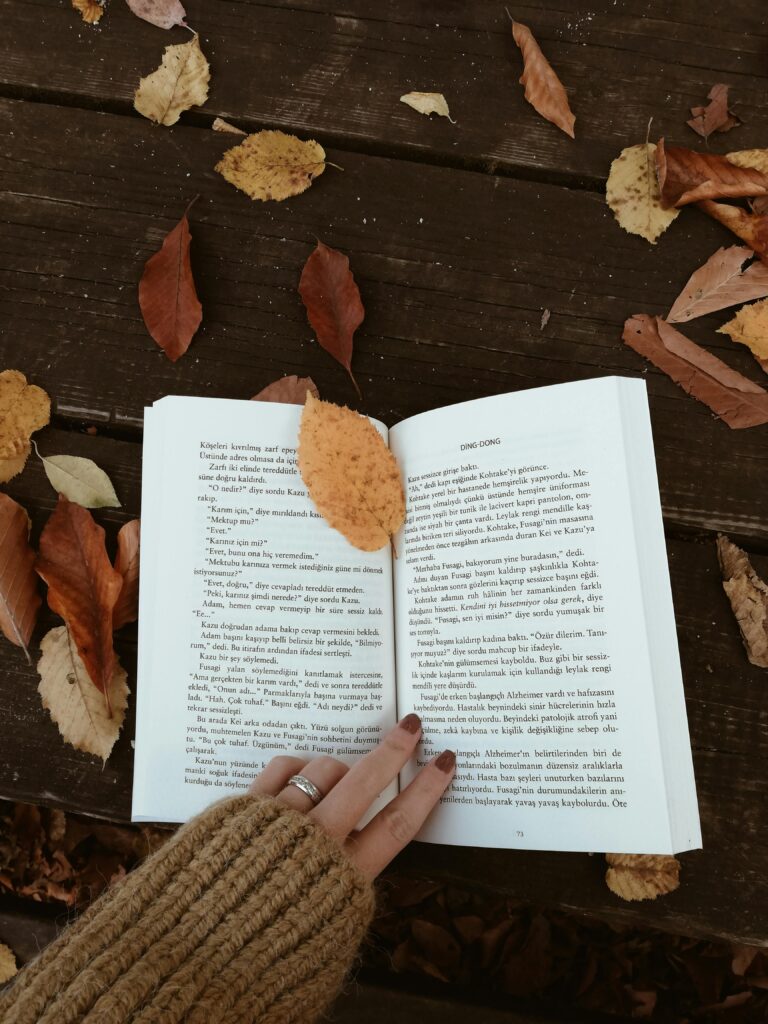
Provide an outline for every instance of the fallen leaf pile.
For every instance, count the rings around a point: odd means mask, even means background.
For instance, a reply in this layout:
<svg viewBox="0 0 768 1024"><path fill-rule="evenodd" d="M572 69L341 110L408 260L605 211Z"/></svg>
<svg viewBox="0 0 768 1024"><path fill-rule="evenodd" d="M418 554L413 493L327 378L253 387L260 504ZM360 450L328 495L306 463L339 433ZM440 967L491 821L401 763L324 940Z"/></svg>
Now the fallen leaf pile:
<svg viewBox="0 0 768 1024"><path fill-rule="evenodd" d="M25 375L16 370L0 371L0 483L8 481L21 472L31 451L31 434L48 424L50 417L50 400L45 391L34 385L28 385Z"/></svg>
<svg viewBox="0 0 768 1024"><path fill-rule="evenodd" d="M178 121L181 113L195 106L201 106L207 101L210 76L209 65L200 47L196 34L190 42L166 47L161 64L156 71L141 80L134 98L134 107L139 113L158 124L170 126Z"/></svg>
<svg viewBox="0 0 768 1024"><path fill-rule="evenodd" d="M746 553L721 534L717 541L717 551L723 579L723 586L733 609L750 663L768 669L768 584L757 575Z"/></svg>

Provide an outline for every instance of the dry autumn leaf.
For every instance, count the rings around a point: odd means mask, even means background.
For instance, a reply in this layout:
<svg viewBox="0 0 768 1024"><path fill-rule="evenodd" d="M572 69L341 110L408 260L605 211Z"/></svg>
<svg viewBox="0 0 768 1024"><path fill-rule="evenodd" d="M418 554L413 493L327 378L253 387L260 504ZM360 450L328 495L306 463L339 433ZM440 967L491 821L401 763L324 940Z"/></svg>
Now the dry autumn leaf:
<svg viewBox="0 0 768 1024"><path fill-rule="evenodd" d="M768 668L768 585L758 576L745 552L731 542L727 536L719 534L717 540L717 552L723 579L723 586L729 600L738 624L749 661L759 667Z"/></svg>
<svg viewBox="0 0 768 1024"><path fill-rule="evenodd" d="M185 23L186 13L179 0L126 0L130 10L140 18L160 28L167 29L177 26L189 27Z"/></svg>
<svg viewBox="0 0 768 1024"><path fill-rule="evenodd" d="M574 128L575 118L570 108L566 92L560 80L541 50L530 29L522 23L512 20L512 33L515 42L521 51L524 65L523 73L519 80L524 86L526 99L542 117L553 123L572 138L575 138Z"/></svg>
<svg viewBox="0 0 768 1024"><path fill-rule="evenodd" d="M241 136L248 134L220 117L216 117L212 124L212 129L217 132L233 134Z"/></svg>
<svg viewBox="0 0 768 1024"><path fill-rule="evenodd" d="M118 548L114 568L122 578L122 586L113 610L113 620L112 629L116 630L138 618L139 573L140 561L140 519L128 521L118 532L117 541Z"/></svg>
<svg viewBox="0 0 768 1024"><path fill-rule="evenodd" d="M649 360L691 395L708 406L733 429L746 428L768 422L768 393L687 338L659 317L638 314L626 320L622 337L625 343Z"/></svg>
<svg viewBox="0 0 768 1024"><path fill-rule="evenodd" d="M190 42L166 47L161 64L155 71L141 80L134 98L134 108L141 114L156 123L168 126L175 124L182 113L194 106L201 106L207 101L210 72L208 63L200 47L196 34Z"/></svg>
<svg viewBox="0 0 768 1024"><path fill-rule="evenodd" d="M649 142L625 148L612 163L606 187L606 200L621 227L629 233L637 234L654 244L680 213L675 209L666 209L662 206L655 166L655 146Z"/></svg>
<svg viewBox="0 0 768 1024"><path fill-rule="evenodd" d="M754 257L753 251L741 245L718 249L704 264L693 273L674 303L666 318L667 322L686 322L698 317L739 303L753 300L768 295L768 267L758 261L742 272L743 264Z"/></svg>
<svg viewBox="0 0 768 1024"><path fill-rule="evenodd" d="M319 242L304 266L299 285L299 293L306 308L309 321L315 332L319 344L347 370L360 398L361 394L351 368L354 332L364 320L365 312L357 285L349 268L349 260L344 254Z"/></svg>
<svg viewBox="0 0 768 1024"><path fill-rule="evenodd" d="M71 0L72 7L80 13L83 21L88 24L97 24L100 20L104 13L104 6L97 0Z"/></svg>
<svg viewBox="0 0 768 1024"><path fill-rule="evenodd" d="M70 500L88 508L109 507L121 507L109 477L92 460L82 457L63 455L53 456L40 456L48 479L56 491Z"/></svg>
<svg viewBox="0 0 768 1024"><path fill-rule="evenodd" d="M691 119L685 123L706 140L713 132L726 132L741 124L740 119L731 113L728 107L728 98L729 86L722 83L714 84L708 95L709 104L691 108Z"/></svg>
<svg viewBox="0 0 768 1024"><path fill-rule="evenodd" d="M47 425L50 419L50 400L45 391L34 385L29 385L24 374L16 370L6 370L0 373L0 482L6 482L22 470L31 451L30 438L32 433Z"/></svg>
<svg viewBox="0 0 768 1024"><path fill-rule="evenodd" d="M761 301L741 308L734 318L718 329L718 333L726 334L735 342L746 345L750 349L763 370L768 371L768 298ZM768 274L768 267L760 263L761 268ZM768 287L763 293L768 293Z"/></svg>
<svg viewBox="0 0 768 1024"><path fill-rule="evenodd" d="M48 585L48 606L65 620L89 676L95 686L105 697L108 704L115 657L112 640L113 610L123 585L123 577L110 564L105 548L103 528L97 525L88 511L60 495L56 509L48 520L40 538L40 550L35 569Z"/></svg>
<svg viewBox="0 0 768 1024"><path fill-rule="evenodd" d="M63 739L77 749L99 756L106 761L118 736L123 723L128 698L127 674L115 656L107 685L106 701L93 685L66 625L51 629L41 641L42 656L37 665L40 681L38 688L44 708L48 710Z"/></svg>
<svg viewBox="0 0 768 1024"><path fill-rule="evenodd" d="M666 207L680 207L690 203L721 198L753 197L768 194L768 176L753 168L739 167L724 157L711 154L704 154L682 147L667 147L661 138L656 146L656 163L662 202Z"/></svg>
<svg viewBox="0 0 768 1024"><path fill-rule="evenodd" d="M443 94L439 93L412 91L400 97L400 101L420 113L427 115L435 114L446 117L452 123L456 123L450 116L448 105Z"/></svg>
<svg viewBox="0 0 768 1024"><path fill-rule="evenodd" d="M273 130L265 130L247 136L240 144L225 152L215 169L231 184L247 194L251 199L265 201L270 200L281 201L301 193L308 189L315 178L323 173L326 165L325 150L314 140L302 141L292 135Z"/></svg>
<svg viewBox="0 0 768 1024"><path fill-rule="evenodd" d="M608 867L606 874L606 883L611 891L626 901L633 901L653 899L678 889L680 864L674 856L665 855L605 854Z"/></svg>
<svg viewBox="0 0 768 1024"><path fill-rule="evenodd" d="M0 628L7 639L22 649L31 664L28 647L42 601L38 592L38 581L34 570L35 554L29 544L30 520L25 510L7 495L0 493Z"/></svg>
<svg viewBox="0 0 768 1024"><path fill-rule="evenodd" d="M303 405L306 398L307 391L311 392L315 398L319 398L319 391L310 377L301 378L295 375L289 375L275 381L253 396L252 401L257 401Z"/></svg>
<svg viewBox="0 0 768 1024"><path fill-rule="evenodd" d="M13 952L7 945L0 943L0 985L5 984L19 972L16 966L15 956Z"/></svg>
<svg viewBox="0 0 768 1024"><path fill-rule="evenodd" d="M171 361L175 361L186 352L202 320L202 307L197 295L190 259L191 239L187 208L180 221L166 236L160 249L145 264L138 290L139 305L147 330Z"/></svg>
<svg viewBox="0 0 768 1024"><path fill-rule="evenodd" d="M744 168L751 168L757 170L768 177L768 149L751 149L730 152L726 154L726 159L737 166Z"/></svg>
<svg viewBox="0 0 768 1024"><path fill-rule="evenodd" d="M364 551L378 550L389 543L405 520L405 500L398 464L377 430L367 418L347 408L316 399L309 393L307 397L301 420L298 450L298 466L309 493L319 512L330 526L342 533L351 544Z"/></svg>
<svg viewBox="0 0 768 1024"><path fill-rule="evenodd" d="M722 224L748 244L764 263L768 263L768 214L763 214L756 212L750 213L739 207L726 203L719 203L708 199L697 203L697 207Z"/></svg>

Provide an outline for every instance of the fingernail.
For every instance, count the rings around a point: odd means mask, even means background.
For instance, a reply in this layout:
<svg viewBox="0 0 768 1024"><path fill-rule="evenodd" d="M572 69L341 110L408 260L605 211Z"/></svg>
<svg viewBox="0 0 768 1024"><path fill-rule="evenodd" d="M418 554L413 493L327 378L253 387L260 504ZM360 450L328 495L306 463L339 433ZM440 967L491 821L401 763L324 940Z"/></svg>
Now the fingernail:
<svg viewBox="0 0 768 1024"><path fill-rule="evenodd" d="M416 734L421 728L421 721L418 715L414 713L410 713L399 722L399 727L412 734Z"/></svg>
<svg viewBox="0 0 768 1024"><path fill-rule="evenodd" d="M448 774L455 767L456 759L455 753L451 750L444 750L437 758L434 763L436 768Z"/></svg>

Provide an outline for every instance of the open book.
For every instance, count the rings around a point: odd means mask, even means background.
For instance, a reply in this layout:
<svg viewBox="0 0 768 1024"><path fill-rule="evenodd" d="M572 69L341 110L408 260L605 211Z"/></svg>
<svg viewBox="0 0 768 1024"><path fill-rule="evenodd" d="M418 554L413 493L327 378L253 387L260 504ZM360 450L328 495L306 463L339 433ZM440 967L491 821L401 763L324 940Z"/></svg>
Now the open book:
<svg viewBox="0 0 768 1024"><path fill-rule="evenodd" d="M350 762L367 752L399 717L415 710L423 720L424 738L414 763L401 774L401 787L434 754L447 747L457 751L457 776L418 838L436 843L530 849L672 853L702 845L645 386L640 380L611 377L479 399L415 416L390 429L374 421L400 463L408 514L392 551L359 552L317 515L295 465L300 406L168 396L145 412L138 688L133 820L183 821L221 796L243 789L274 754L329 755Z"/></svg>

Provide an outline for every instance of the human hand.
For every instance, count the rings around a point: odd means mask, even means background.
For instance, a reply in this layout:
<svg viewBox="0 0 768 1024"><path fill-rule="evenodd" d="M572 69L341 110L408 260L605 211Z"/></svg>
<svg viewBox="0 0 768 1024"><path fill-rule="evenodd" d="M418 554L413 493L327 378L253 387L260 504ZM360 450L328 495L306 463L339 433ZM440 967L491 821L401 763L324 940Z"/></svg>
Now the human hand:
<svg viewBox="0 0 768 1024"><path fill-rule="evenodd" d="M416 714L408 714L386 735L376 748L350 768L334 758L324 756L308 761L296 757L278 756L272 759L250 786L250 792L275 797L280 803L307 814L340 842L350 858L364 874L374 879L415 836L451 781L455 770L455 753L447 750L428 763L405 789L358 832L355 827L377 797L395 778L413 754L421 736L421 722ZM317 803L288 780L295 775L301 775L314 785L322 797Z"/></svg>

